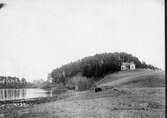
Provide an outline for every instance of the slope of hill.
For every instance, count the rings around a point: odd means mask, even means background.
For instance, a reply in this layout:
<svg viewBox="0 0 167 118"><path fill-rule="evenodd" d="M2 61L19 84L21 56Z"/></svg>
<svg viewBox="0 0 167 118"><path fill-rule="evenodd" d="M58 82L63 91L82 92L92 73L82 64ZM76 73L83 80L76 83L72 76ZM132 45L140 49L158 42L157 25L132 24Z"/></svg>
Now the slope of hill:
<svg viewBox="0 0 167 118"><path fill-rule="evenodd" d="M97 86L102 87L106 86L121 87L129 88L130 86L130 88L137 87L165 87L165 73L162 71L156 71L141 69L137 69L139 70L131 71L121 71L117 73L111 74L106 76L96 84Z"/></svg>
<svg viewBox="0 0 167 118"><path fill-rule="evenodd" d="M73 77L80 73L83 77L91 78L96 81L107 75L109 74L107 73L113 73L118 72L121 70L121 66L122 62L132 62L135 64L136 68L148 68L154 70L160 70L159 68L152 66L154 65L146 64L146 63L142 61L142 62L136 57L130 54L122 52L117 52L113 53L106 53L98 54L91 56L89 56L73 62L65 64L58 68L52 70L48 75L48 79L52 80L52 82L57 83L62 83L65 85L68 79Z"/></svg>

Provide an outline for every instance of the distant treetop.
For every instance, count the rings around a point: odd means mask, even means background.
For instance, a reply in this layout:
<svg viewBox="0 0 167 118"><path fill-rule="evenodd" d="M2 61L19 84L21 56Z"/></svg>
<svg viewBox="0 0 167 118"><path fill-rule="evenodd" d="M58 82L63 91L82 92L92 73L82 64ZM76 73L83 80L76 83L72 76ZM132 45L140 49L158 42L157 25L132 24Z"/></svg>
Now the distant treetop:
<svg viewBox="0 0 167 118"><path fill-rule="evenodd" d="M0 3L0 9L4 7L6 5L4 3Z"/></svg>

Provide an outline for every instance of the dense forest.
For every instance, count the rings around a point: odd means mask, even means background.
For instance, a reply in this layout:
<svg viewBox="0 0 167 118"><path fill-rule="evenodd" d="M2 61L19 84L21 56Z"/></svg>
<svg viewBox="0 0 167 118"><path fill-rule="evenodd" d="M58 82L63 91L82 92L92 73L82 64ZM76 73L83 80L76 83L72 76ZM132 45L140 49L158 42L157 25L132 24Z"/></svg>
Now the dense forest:
<svg viewBox="0 0 167 118"><path fill-rule="evenodd" d="M109 53L97 54L93 56L89 56L74 62L69 63L61 66L61 67L55 69L50 73L48 75L48 79L50 79L55 83L61 83L65 85L66 84L66 80L75 76L79 74L83 77L90 78L96 81L105 76L106 74L120 71L122 62L134 62L134 63L136 66L136 68L144 68L155 69L159 69L150 64L146 64L145 62L141 62L138 58L130 54L123 52L116 52L114 53Z"/></svg>

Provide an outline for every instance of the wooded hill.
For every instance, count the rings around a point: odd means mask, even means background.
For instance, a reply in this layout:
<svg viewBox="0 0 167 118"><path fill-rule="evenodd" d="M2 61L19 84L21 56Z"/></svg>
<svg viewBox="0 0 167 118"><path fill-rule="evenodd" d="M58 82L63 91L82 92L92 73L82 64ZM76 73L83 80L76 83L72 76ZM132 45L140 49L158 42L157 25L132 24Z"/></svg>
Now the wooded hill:
<svg viewBox="0 0 167 118"><path fill-rule="evenodd" d="M120 71L121 69L121 63L124 62L134 62L134 63L136 66L136 68L146 68L153 69L157 69L159 68L152 66L154 65L146 64L145 62L141 62L138 58L130 54L123 52L117 52L113 53L108 53L98 54L91 56L86 57L77 61L66 64L60 67L55 69L50 73L48 75L48 79L52 79L52 82L57 83L63 83L65 86L66 80L67 79L68 79L75 76L75 75L80 74L85 77L90 78L96 81L105 76L106 74Z"/></svg>

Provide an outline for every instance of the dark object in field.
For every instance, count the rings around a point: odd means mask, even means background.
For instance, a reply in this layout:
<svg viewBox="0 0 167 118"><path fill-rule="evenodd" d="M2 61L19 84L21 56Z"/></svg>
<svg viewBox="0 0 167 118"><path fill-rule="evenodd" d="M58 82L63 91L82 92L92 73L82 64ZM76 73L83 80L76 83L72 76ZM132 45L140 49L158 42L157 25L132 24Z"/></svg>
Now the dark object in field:
<svg viewBox="0 0 167 118"><path fill-rule="evenodd" d="M0 9L3 8L5 4L4 3L0 3Z"/></svg>
<svg viewBox="0 0 167 118"><path fill-rule="evenodd" d="M98 92L102 91L102 88L95 88L95 92Z"/></svg>

